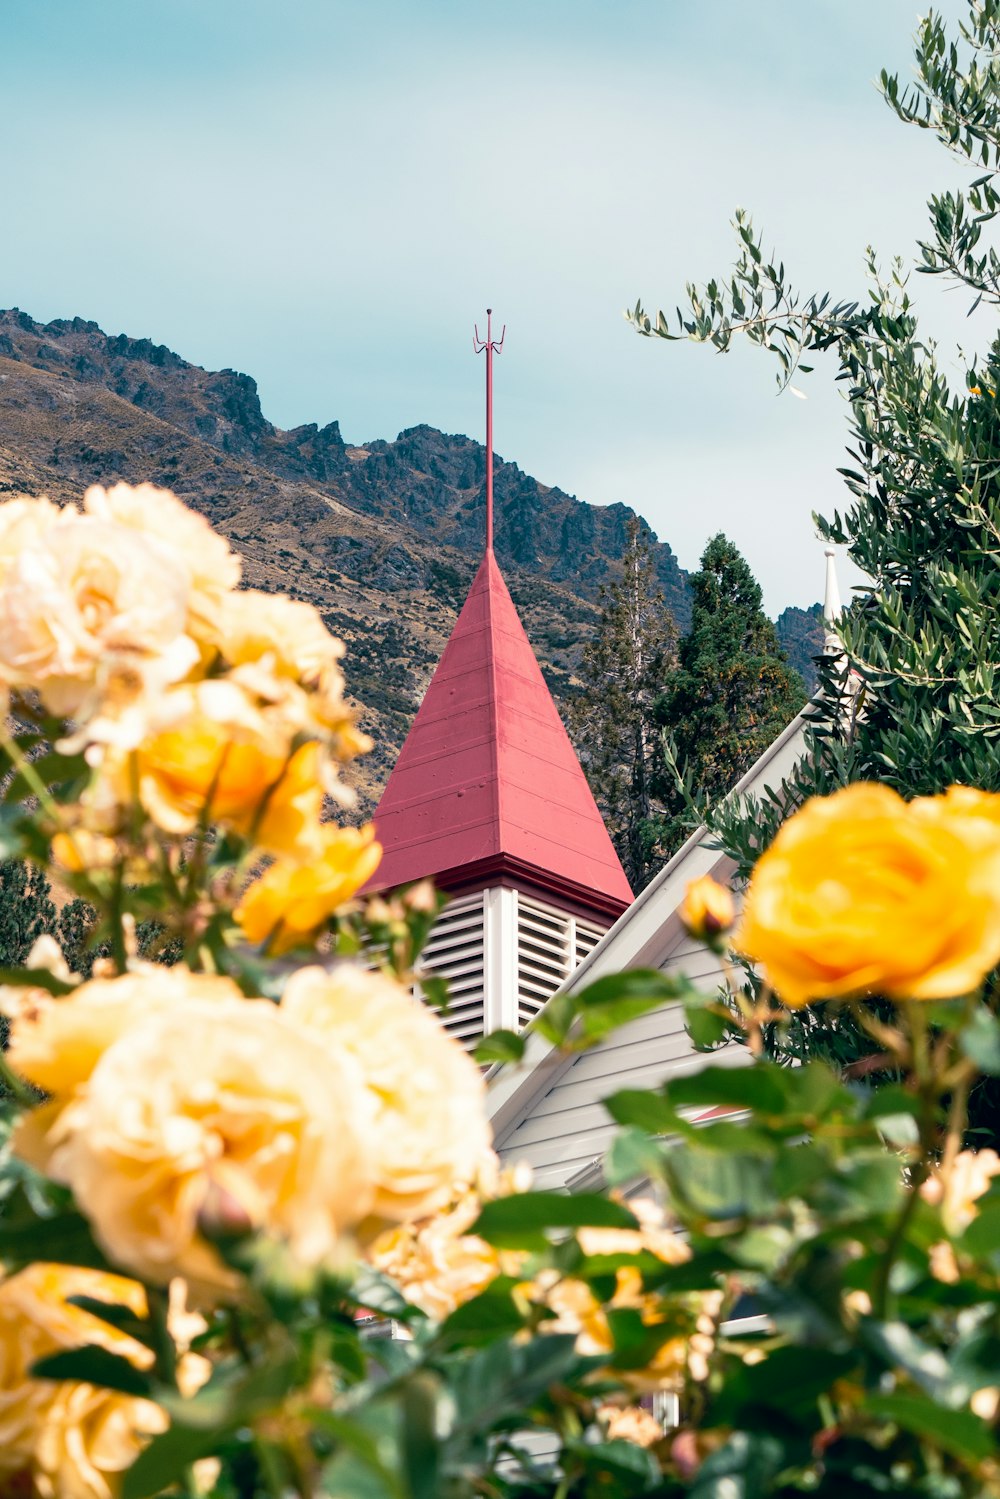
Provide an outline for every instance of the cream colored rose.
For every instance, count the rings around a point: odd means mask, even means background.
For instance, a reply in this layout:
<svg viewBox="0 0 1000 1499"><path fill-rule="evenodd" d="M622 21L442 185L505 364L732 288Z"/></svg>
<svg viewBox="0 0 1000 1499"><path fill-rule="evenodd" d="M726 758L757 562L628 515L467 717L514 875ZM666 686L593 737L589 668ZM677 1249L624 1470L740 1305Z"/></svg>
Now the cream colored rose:
<svg viewBox="0 0 1000 1499"><path fill-rule="evenodd" d="M126 1306L136 1316L145 1316L145 1294L135 1282L92 1270L37 1263L0 1283L0 1483L7 1479L11 1492L32 1492L46 1499L112 1499L119 1489L121 1476L134 1462L147 1438L166 1429L167 1416L156 1404L76 1381L53 1382L30 1377L31 1365L46 1356L86 1344L96 1344L144 1369L152 1365L152 1351L97 1316L70 1303L75 1296Z"/></svg>
<svg viewBox="0 0 1000 1499"><path fill-rule="evenodd" d="M86 513L111 521L142 536L175 567L182 567L188 578L188 630L198 642L216 644L224 605L230 591L237 588L241 574L240 559L231 551L228 541L216 532L205 518L190 508L168 490L146 483L135 486L120 482L109 489L94 485L85 493L84 506Z"/></svg>
<svg viewBox="0 0 1000 1499"><path fill-rule="evenodd" d="M255 664L263 665L275 677L294 681L339 697L345 684L338 665L344 654L344 644L327 630L318 611L311 604L282 595L253 590L241 590L229 594L224 601L221 617L221 647L226 660L234 667Z"/></svg>
<svg viewBox="0 0 1000 1499"><path fill-rule="evenodd" d="M606 1404L598 1408L597 1415L604 1425L609 1440L626 1440L643 1447L651 1447L664 1438L664 1424L655 1418L652 1413L638 1406L623 1407Z"/></svg>
<svg viewBox="0 0 1000 1499"><path fill-rule="evenodd" d="M456 1308L483 1291L500 1272L513 1273L513 1255L506 1256L468 1231L482 1207L477 1195L469 1192L447 1212L440 1213L421 1223L396 1226L381 1233L367 1251L369 1262L394 1281L406 1298L436 1320L443 1320Z"/></svg>
<svg viewBox="0 0 1000 1499"><path fill-rule="evenodd" d="M922 1193L926 1199L940 1204L943 1223L949 1234L959 1236L978 1215L978 1200L989 1190L993 1180L1000 1172L1000 1155L991 1148L975 1152L967 1149L957 1154L946 1177L936 1173L923 1184Z"/></svg>
<svg viewBox="0 0 1000 1499"><path fill-rule="evenodd" d="M49 1175L69 1186L104 1250L115 1263L155 1284L180 1274L203 1290L230 1287L234 1280L199 1230L199 1216L223 1201L249 1225L282 1237L300 1260L314 1263L334 1251L341 1233L366 1214L372 1198L367 1152L370 1108L351 1058L328 1053L284 1023L269 1001L220 1000L189 999L158 1008L128 1026L98 1059L84 1087L55 1121L48 1162Z"/></svg>
<svg viewBox="0 0 1000 1499"><path fill-rule="evenodd" d="M44 527L34 543L26 542L6 558L0 600L0 678L8 687L38 691L52 713L85 718L97 709L105 680L131 681L137 693L147 675L161 685L185 675L197 658L197 648L186 632L189 586L186 570L139 533L107 521L68 510Z"/></svg>
<svg viewBox="0 0 1000 1499"><path fill-rule="evenodd" d="M38 544L46 532L62 514L72 513L71 509L64 512L48 499L19 496L5 501L0 506L0 582L4 579L10 566L24 550Z"/></svg>
<svg viewBox="0 0 1000 1499"><path fill-rule="evenodd" d="M294 973L285 990L280 1011L286 1023L321 1045L329 1057L348 1055L359 1063L375 1113L369 1140L376 1186L373 1213L390 1221L409 1221L426 1215L449 1203L458 1184L473 1181L481 1156L490 1144L483 1078L475 1063L445 1031L437 1018L394 980L344 963L331 973L314 966Z"/></svg>

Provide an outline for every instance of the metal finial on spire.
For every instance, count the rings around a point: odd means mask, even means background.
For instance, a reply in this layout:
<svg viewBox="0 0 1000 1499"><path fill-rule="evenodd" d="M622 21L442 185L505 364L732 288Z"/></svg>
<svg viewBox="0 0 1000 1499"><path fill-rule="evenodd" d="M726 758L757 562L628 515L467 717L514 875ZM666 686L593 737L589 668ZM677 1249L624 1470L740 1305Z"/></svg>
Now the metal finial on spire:
<svg viewBox="0 0 1000 1499"><path fill-rule="evenodd" d="M491 553L493 546L493 443L492 420L492 355L502 351L505 334L505 323L499 341L493 341L491 326L492 309L487 308L487 334L485 340L481 340L478 331L478 324L474 325L474 353L486 351L486 551Z"/></svg>

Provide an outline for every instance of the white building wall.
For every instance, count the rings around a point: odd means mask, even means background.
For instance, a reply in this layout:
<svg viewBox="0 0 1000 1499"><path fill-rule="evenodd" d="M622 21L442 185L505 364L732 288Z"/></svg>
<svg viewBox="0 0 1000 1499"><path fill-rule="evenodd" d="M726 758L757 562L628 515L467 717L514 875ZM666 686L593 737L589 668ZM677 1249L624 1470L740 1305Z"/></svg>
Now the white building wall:
<svg viewBox="0 0 1000 1499"><path fill-rule="evenodd" d="M695 1051L684 1029L681 1006L669 1005L621 1028L593 1051L567 1058L535 1035L531 1037L522 1063L495 1069L490 1081L489 1104L496 1148L505 1162L527 1161L533 1166L538 1188L574 1190L574 1178L596 1164L606 1152L616 1127L600 1101L619 1089L657 1087L671 1077L704 1066L704 1054ZM728 884L735 866L713 847L703 829L695 833L584 960L563 987L572 992L599 978L628 969L651 968L683 973L710 994L723 983L719 960L687 936L678 912L689 881L706 874ZM803 750L803 721L801 716L789 725L733 791L764 795L790 773ZM715 1064L742 1065L749 1057L744 1047L730 1044L712 1055Z"/></svg>
<svg viewBox="0 0 1000 1499"><path fill-rule="evenodd" d="M681 1006L675 1004L641 1017L615 1033L602 1045L573 1059L544 1092L534 1100L528 1113L496 1138L500 1156L507 1162L523 1161L531 1164L538 1189L565 1188L573 1176L605 1155L616 1127L600 1100L621 1089L657 1087L672 1076L698 1068L704 1056L695 1052L685 1031ZM718 960L680 933L675 949L658 965L666 972L682 972L710 993L724 981ZM717 1062L740 1064L746 1058L742 1048L729 1047L716 1054Z"/></svg>

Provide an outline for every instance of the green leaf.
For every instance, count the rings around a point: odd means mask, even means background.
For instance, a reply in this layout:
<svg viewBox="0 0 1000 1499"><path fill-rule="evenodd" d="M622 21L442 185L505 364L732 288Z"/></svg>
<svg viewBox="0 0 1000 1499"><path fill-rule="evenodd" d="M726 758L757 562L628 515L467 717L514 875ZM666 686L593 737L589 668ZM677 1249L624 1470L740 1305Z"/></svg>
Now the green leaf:
<svg viewBox="0 0 1000 1499"><path fill-rule="evenodd" d="M501 1336L511 1336L524 1326L524 1317L514 1301L511 1293L518 1281L512 1277L496 1277L484 1291L461 1305L447 1317L441 1326L438 1335L441 1343L468 1346L487 1343Z"/></svg>
<svg viewBox="0 0 1000 1499"><path fill-rule="evenodd" d="M438 1399L437 1381L426 1371L416 1374L404 1384L402 1395L402 1423L401 1442L403 1470L407 1476L411 1499L440 1499L439 1448L435 1430Z"/></svg>
<svg viewBox="0 0 1000 1499"><path fill-rule="evenodd" d="M155 1437L125 1473L122 1482L122 1499L148 1499L154 1495L158 1495L182 1478L187 1467L200 1458L213 1455L229 1433L222 1430L203 1430L174 1425L165 1432Z"/></svg>
<svg viewBox="0 0 1000 1499"><path fill-rule="evenodd" d="M680 1123L676 1110L660 1093L649 1090L626 1090L620 1091L604 1100L604 1106L616 1122L625 1126L634 1126L654 1135L666 1134L677 1128Z"/></svg>
<svg viewBox="0 0 1000 1499"><path fill-rule="evenodd" d="M966 1461L979 1462L996 1454L997 1449L988 1425L970 1411L945 1409L927 1396L903 1394L868 1395L863 1407L870 1415L891 1422L919 1437L933 1440L945 1450Z"/></svg>
<svg viewBox="0 0 1000 1499"><path fill-rule="evenodd" d="M614 1187L644 1178L656 1179L662 1176L663 1152L644 1130L626 1128L615 1135L606 1157L605 1170L608 1183Z"/></svg>
<svg viewBox="0 0 1000 1499"><path fill-rule="evenodd" d="M727 1067L716 1065L703 1068L700 1072L672 1080L663 1088L664 1096L673 1107L730 1107L751 1110L765 1115L780 1116L786 1111L788 1092L785 1081L792 1071L767 1062L756 1062L746 1066Z"/></svg>
<svg viewBox="0 0 1000 1499"><path fill-rule="evenodd" d="M32 1214L4 1215L0 1218L0 1258L9 1272L26 1264L42 1261L107 1270L108 1262L96 1244L87 1221L76 1210L63 1210L43 1219Z"/></svg>
<svg viewBox="0 0 1000 1499"><path fill-rule="evenodd" d="M403 1321L425 1316L403 1297L395 1283L383 1274L364 1264L359 1264L355 1269L349 1284L345 1289L352 1303L361 1309Z"/></svg>
<svg viewBox="0 0 1000 1499"><path fill-rule="evenodd" d="M665 974L657 970L636 969L603 978L588 986L574 996L579 1019L582 1040L591 1045L603 1039L614 1030L667 1003L676 1001L692 991L690 983L684 978Z"/></svg>
<svg viewBox="0 0 1000 1499"><path fill-rule="evenodd" d="M662 1477L659 1465L652 1453L634 1443L624 1440L611 1440L602 1442L587 1443L571 1442L566 1444L566 1451L583 1469L590 1481L586 1493L614 1495L616 1499L629 1499L629 1496L646 1494L657 1485Z"/></svg>
<svg viewBox="0 0 1000 1499"><path fill-rule="evenodd" d="M64 1350L41 1359L32 1366L31 1372L34 1377L55 1380L78 1381L144 1398L154 1398L154 1386L151 1380L127 1360L95 1344L75 1349Z"/></svg>
<svg viewBox="0 0 1000 1499"><path fill-rule="evenodd" d="M476 1061L482 1064L518 1062L523 1058L527 1038L524 1034L502 1029L498 1029L484 1036L475 1048L474 1055Z"/></svg>
<svg viewBox="0 0 1000 1499"><path fill-rule="evenodd" d="M697 1000L684 1001L685 1024L693 1044L699 1051L707 1051L716 1048L733 1032L734 1024L732 1019L719 1011L715 1002L699 996Z"/></svg>
<svg viewBox="0 0 1000 1499"><path fill-rule="evenodd" d="M62 980L45 968L0 968L0 984L8 986L41 988L53 996L60 997L74 991L79 985Z"/></svg>
<svg viewBox="0 0 1000 1499"><path fill-rule="evenodd" d="M758 1499L774 1491L773 1481L786 1462L785 1448L777 1438L768 1435L735 1431L721 1448L709 1454L701 1465L689 1490L689 1499Z"/></svg>
<svg viewBox="0 0 1000 1499"><path fill-rule="evenodd" d="M962 1052L984 1073L993 1076L1000 1075L1000 1019L983 1006L979 1006L958 1035Z"/></svg>
<svg viewBox="0 0 1000 1499"><path fill-rule="evenodd" d="M544 1248L548 1241L546 1231L584 1227L637 1228L637 1220L628 1209L598 1194L565 1194L541 1192L525 1192L487 1202L469 1231L500 1247Z"/></svg>

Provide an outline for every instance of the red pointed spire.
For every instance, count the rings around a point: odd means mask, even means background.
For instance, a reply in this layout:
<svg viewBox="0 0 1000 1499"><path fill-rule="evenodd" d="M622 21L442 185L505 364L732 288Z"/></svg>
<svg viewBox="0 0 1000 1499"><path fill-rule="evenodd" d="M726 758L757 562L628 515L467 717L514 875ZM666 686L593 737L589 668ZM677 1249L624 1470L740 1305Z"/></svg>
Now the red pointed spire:
<svg viewBox="0 0 1000 1499"><path fill-rule="evenodd" d="M487 552L374 817L385 855L370 888L386 889L428 876L447 889L512 879L613 919L632 901L632 892L493 555Z"/></svg>

